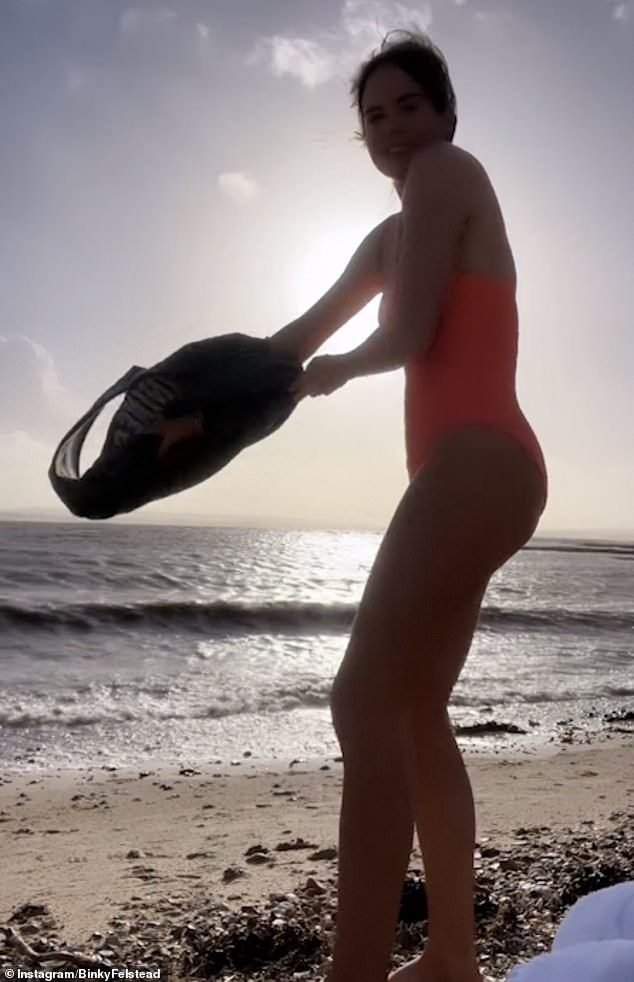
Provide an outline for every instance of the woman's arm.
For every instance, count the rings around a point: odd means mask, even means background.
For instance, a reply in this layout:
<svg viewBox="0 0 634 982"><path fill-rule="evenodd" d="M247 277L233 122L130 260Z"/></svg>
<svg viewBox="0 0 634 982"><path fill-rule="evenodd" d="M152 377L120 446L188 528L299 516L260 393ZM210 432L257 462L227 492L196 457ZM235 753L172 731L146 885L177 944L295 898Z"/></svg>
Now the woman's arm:
<svg viewBox="0 0 634 982"><path fill-rule="evenodd" d="M328 395L340 388L355 377L393 370L400 367L405 363L406 355L399 347L391 332L385 332L380 326L362 345L350 352L335 356L325 355L313 359L294 384L291 390L298 401L308 395L313 397L323 395Z"/></svg>
<svg viewBox="0 0 634 982"><path fill-rule="evenodd" d="M273 351L285 355L289 355L302 363L312 356L338 329L362 309L375 296L383 290L383 273L382 250L384 230L393 216L389 217L369 232L356 250L342 274L332 287L304 314L281 329L268 339Z"/></svg>
<svg viewBox="0 0 634 982"><path fill-rule="evenodd" d="M394 324L387 330L378 329L358 348L342 356L348 367L349 378L393 370L402 366L409 360L422 357L434 343L454 268L458 241L468 216L474 183L479 173L477 161L469 155L448 145L439 145L420 152L412 163L403 195L403 231L401 253L394 280L390 307Z"/></svg>
<svg viewBox="0 0 634 982"><path fill-rule="evenodd" d="M313 355L317 348L312 340L307 324L301 318L291 322L267 339L269 343L270 350L281 356L287 356L301 363L305 361Z"/></svg>
<svg viewBox="0 0 634 982"><path fill-rule="evenodd" d="M342 364L346 366L346 373L350 379L393 370L403 367L407 358L408 354L398 336L391 332L378 327L364 342L355 349L339 356Z"/></svg>

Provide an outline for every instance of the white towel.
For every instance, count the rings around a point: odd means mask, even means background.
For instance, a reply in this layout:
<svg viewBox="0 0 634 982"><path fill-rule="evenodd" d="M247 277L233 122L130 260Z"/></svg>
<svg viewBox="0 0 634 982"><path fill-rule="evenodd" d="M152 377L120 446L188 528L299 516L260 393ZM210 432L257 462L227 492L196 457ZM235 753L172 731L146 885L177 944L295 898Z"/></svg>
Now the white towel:
<svg viewBox="0 0 634 982"><path fill-rule="evenodd" d="M596 891L578 900L565 916L558 930L552 945L552 951L565 947L589 941L602 941L620 938L634 941L634 881L629 881Z"/></svg>
<svg viewBox="0 0 634 982"><path fill-rule="evenodd" d="M577 944L537 956L529 962L513 968L507 978L507 982L634 982L634 940L614 939L609 941L595 941Z"/></svg>

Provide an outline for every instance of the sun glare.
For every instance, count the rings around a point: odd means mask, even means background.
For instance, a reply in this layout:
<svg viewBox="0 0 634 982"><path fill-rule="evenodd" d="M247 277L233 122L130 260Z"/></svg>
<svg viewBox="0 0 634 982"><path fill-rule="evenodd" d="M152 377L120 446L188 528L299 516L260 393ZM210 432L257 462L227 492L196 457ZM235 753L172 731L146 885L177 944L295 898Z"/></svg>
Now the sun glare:
<svg viewBox="0 0 634 982"><path fill-rule="evenodd" d="M298 316L304 313L338 280L356 249L369 230L350 225L333 225L324 226L313 236L309 231L306 236L306 246L298 257L294 282L294 300L298 310ZM351 319L320 349L320 353L341 353L357 346L377 327L379 296Z"/></svg>

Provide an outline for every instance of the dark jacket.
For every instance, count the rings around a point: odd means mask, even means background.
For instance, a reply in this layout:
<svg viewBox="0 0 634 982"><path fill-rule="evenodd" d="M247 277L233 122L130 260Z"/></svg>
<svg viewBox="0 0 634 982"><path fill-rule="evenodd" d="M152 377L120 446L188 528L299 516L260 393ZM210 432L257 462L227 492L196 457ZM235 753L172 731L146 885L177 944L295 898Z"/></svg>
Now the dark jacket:
<svg viewBox="0 0 634 982"><path fill-rule="evenodd" d="M79 517L102 519L133 510L149 502L196 485L216 473L246 447L273 433L291 414L297 404L289 389L303 370L299 362L272 352L268 341L239 334L231 334L187 344L148 370L134 366L105 392L63 438L55 452L48 475L55 492L71 512ZM87 433L106 404L125 391L127 397L112 418L101 453L83 476L79 475L80 452ZM159 461L157 454L162 437L153 431L162 420L198 412L203 414L204 434L173 445Z"/></svg>

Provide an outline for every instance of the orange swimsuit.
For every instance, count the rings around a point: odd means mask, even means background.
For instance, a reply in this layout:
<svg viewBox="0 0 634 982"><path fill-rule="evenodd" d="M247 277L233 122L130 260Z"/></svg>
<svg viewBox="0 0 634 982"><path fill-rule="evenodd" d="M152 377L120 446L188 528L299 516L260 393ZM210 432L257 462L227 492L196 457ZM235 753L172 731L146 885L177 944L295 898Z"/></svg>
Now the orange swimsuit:
<svg viewBox="0 0 634 982"><path fill-rule="evenodd" d="M467 424L483 425L508 434L521 444L539 467L544 481L544 492L547 497L548 479L544 457L538 440L517 402L515 382L518 347L518 315L513 284L470 273L455 271L452 278L435 340L423 355L405 364L405 432L408 472L411 479L433 452L441 433L446 429Z"/></svg>

